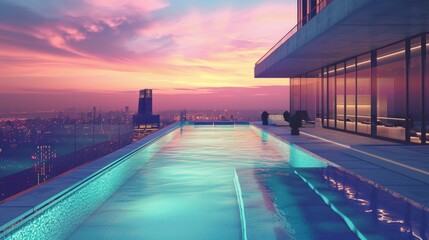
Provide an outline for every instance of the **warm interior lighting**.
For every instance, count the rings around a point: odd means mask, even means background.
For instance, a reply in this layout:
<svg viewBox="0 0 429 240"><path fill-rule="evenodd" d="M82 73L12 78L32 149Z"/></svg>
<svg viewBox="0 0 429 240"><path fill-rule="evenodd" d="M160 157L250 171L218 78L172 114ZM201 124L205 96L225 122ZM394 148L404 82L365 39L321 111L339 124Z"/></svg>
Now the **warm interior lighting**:
<svg viewBox="0 0 429 240"><path fill-rule="evenodd" d="M421 47L422 46L418 45L414 47L411 47L410 50L413 51L418 49L421 49Z"/></svg>
<svg viewBox="0 0 429 240"><path fill-rule="evenodd" d="M405 118L396 118L386 117L382 117L378 116L377 119L390 120L405 121Z"/></svg>
<svg viewBox="0 0 429 240"><path fill-rule="evenodd" d="M366 60L368 61L362 61L364 62L357 63L357 66L368 64L372 61L370 60Z"/></svg>
<svg viewBox="0 0 429 240"><path fill-rule="evenodd" d="M346 66L346 69L350 69L349 68L355 67L355 64L350 64L352 65Z"/></svg>
<svg viewBox="0 0 429 240"><path fill-rule="evenodd" d="M405 53L405 50L401 50L401 51L394 52L389 54L383 55L379 57L377 57L377 60L380 60L392 57L398 55Z"/></svg>
<svg viewBox="0 0 429 240"><path fill-rule="evenodd" d="M380 56L381 57L377 57L377 60L379 60L387 58L398 55L406 52L404 51L406 50L402 50L400 51L399 51L392 53ZM372 61L368 60L366 61L362 61L364 62L357 63L357 67L358 66L370 63ZM421 49L421 46L419 45L411 48L410 49L411 51L415 51L416 50ZM346 70L347 69L351 68L355 66L355 64L351 64L351 65L346 66ZM335 72L334 71L334 70L329 71L329 73ZM337 69L337 71L339 70L343 70L343 68L339 68L341 69ZM429 43L427 43L426 46L429 46Z"/></svg>

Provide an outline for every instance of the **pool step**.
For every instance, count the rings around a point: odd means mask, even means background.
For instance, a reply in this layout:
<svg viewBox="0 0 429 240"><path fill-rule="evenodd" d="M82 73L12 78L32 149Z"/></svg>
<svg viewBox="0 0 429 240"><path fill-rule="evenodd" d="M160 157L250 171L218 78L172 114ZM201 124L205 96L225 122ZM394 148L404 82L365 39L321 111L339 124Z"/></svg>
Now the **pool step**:
<svg viewBox="0 0 429 240"><path fill-rule="evenodd" d="M249 239L277 239L275 238L253 238L251 230L252 222L268 224L271 220L271 229L278 239L305 239L338 239L338 235L343 239L426 239L429 234L427 226L428 212L423 209L417 208L400 198L394 196L389 193L354 176L333 167L321 168L260 168L241 170L236 171L240 179L247 221L248 235ZM279 238L278 228L283 228L288 235ZM274 216L270 219L262 217L268 212ZM258 202L251 200L257 196ZM255 189L259 189L259 194L255 193Z"/></svg>
<svg viewBox="0 0 429 240"><path fill-rule="evenodd" d="M242 240L247 240L247 232L246 219L242 194L240 182L235 168L234 173L234 184L236 192L238 205L239 209L241 226L242 238Z"/></svg>
<svg viewBox="0 0 429 240"><path fill-rule="evenodd" d="M300 177L293 172L293 169L254 169L238 170L237 172L240 179L247 224L248 235L248 239L336 239L336 237L341 236L345 239L359 239L356 233L352 232L342 218L327 205L322 200Z"/></svg>
<svg viewBox="0 0 429 240"><path fill-rule="evenodd" d="M275 207L270 199L266 199L267 195L262 193L259 185L254 176L253 169L238 169L236 172L240 183L243 202L243 208L245 212L247 239L252 240L257 240L261 239L268 240L293 240L295 239L287 230L282 223L285 222L277 215Z"/></svg>

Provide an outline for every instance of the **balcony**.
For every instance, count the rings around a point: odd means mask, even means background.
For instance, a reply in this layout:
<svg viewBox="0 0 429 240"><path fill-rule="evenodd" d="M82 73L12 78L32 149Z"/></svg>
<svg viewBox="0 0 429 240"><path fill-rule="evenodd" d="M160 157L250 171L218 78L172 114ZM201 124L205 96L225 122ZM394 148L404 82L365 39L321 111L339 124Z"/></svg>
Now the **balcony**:
<svg viewBox="0 0 429 240"><path fill-rule="evenodd" d="M321 11L330 3L333 1L331 0L321 0L316 6L316 7L311 10L310 10L309 14L305 15L297 24L279 41L265 54L257 61L256 65L260 63L265 60L268 56L276 50L284 43L290 38L300 29Z"/></svg>
<svg viewBox="0 0 429 240"><path fill-rule="evenodd" d="M429 30L429 17L426 12L429 7L429 2L418 0L408 1L394 0L390 1L376 0L344 0L340 1L333 1L304 25L299 29L297 25L265 55L255 64L255 77L259 78L274 77L292 77L309 72L339 61L368 52L373 49L379 48Z"/></svg>

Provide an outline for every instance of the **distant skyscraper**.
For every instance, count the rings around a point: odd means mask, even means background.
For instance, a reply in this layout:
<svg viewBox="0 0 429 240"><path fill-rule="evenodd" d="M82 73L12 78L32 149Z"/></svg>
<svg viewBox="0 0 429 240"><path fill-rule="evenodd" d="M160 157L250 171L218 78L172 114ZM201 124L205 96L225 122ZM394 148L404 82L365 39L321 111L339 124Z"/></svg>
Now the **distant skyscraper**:
<svg viewBox="0 0 429 240"><path fill-rule="evenodd" d="M139 100L138 109L138 113L139 115L150 114L151 116L152 112L152 90L150 89L142 89L144 90L140 90Z"/></svg>
<svg viewBox="0 0 429 240"><path fill-rule="evenodd" d="M93 106L92 117L92 122L94 123L96 116L96 108L97 107Z"/></svg>
<svg viewBox="0 0 429 240"><path fill-rule="evenodd" d="M140 90L139 95L138 113L132 117L133 119L136 135L135 139L138 139L152 132L157 131L160 127L160 116L152 114L152 89L143 89L145 90Z"/></svg>
<svg viewBox="0 0 429 240"><path fill-rule="evenodd" d="M50 145L41 145L37 146L36 150L32 156L32 160L38 161L34 164L34 169L37 175L37 184L47 181L49 178L53 173L53 167L54 165L52 161L56 159L57 155L56 151L54 147Z"/></svg>

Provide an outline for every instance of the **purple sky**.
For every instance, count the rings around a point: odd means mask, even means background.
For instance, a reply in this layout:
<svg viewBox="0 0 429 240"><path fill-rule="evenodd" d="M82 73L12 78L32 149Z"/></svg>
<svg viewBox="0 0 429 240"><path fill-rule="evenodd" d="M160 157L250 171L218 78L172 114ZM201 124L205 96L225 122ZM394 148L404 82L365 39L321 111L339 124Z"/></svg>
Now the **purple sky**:
<svg viewBox="0 0 429 240"><path fill-rule="evenodd" d="M155 108L159 110L182 108L261 108L268 104L272 108L283 108L288 106L288 79L253 79L253 64L296 23L295 0L202 1L154 0L137 1L133 0L59 0L55 1L27 0L18 1L2 0L0 6L0 112L60 109L68 107L86 108L95 105L105 108L122 108L126 105L132 107L136 105L138 89L155 88Z"/></svg>

